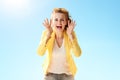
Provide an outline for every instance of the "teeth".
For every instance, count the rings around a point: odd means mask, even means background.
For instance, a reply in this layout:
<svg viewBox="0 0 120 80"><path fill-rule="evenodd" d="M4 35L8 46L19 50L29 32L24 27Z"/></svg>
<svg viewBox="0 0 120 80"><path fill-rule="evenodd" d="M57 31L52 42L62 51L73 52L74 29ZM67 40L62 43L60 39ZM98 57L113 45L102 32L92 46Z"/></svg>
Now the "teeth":
<svg viewBox="0 0 120 80"><path fill-rule="evenodd" d="M62 26L57 26L57 28L62 28Z"/></svg>

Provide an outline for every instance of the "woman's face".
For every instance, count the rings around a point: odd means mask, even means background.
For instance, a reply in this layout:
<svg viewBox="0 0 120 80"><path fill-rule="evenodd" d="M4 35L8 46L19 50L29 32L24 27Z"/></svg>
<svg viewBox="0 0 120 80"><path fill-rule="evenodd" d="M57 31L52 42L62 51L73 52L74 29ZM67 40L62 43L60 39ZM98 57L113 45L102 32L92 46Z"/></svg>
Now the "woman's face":
<svg viewBox="0 0 120 80"><path fill-rule="evenodd" d="M54 13L54 14L52 18L52 25L53 29L57 32L63 32L65 28L65 27L67 24L67 19L65 14L61 13Z"/></svg>

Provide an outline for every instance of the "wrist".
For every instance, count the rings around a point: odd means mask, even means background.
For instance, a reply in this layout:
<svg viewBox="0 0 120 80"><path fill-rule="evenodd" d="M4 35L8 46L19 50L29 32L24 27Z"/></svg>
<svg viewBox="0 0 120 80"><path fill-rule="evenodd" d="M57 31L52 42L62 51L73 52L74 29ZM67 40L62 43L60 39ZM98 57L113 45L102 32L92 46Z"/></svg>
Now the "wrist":
<svg viewBox="0 0 120 80"><path fill-rule="evenodd" d="M73 35L72 34L68 34L68 37L71 39L69 40L73 40Z"/></svg>
<svg viewBox="0 0 120 80"><path fill-rule="evenodd" d="M51 34L53 32L51 28L47 29L48 34Z"/></svg>

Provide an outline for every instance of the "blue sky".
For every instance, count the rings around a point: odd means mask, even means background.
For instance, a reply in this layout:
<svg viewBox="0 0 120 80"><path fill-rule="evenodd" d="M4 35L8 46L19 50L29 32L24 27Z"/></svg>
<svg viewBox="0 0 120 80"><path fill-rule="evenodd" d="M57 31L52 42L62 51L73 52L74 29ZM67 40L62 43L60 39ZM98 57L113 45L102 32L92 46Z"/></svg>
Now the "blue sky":
<svg viewBox="0 0 120 80"><path fill-rule="evenodd" d="M119 77L120 71L120 24L120 1L118 0L64 0L31 0L1 0L0 3L0 80L42 80L43 77L42 64L46 56L41 57L36 54L36 50L38 46L41 34L44 29L45 29L42 24L45 18L50 18L51 12L53 8L58 7L66 8L70 13L70 14L74 20L76 20L77 25L75 28L76 33L78 38L78 41L82 50L82 56L78 58L74 57L74 59L78 68L78 71L75 77L75 80L120 80L120 75Z"/></svg>

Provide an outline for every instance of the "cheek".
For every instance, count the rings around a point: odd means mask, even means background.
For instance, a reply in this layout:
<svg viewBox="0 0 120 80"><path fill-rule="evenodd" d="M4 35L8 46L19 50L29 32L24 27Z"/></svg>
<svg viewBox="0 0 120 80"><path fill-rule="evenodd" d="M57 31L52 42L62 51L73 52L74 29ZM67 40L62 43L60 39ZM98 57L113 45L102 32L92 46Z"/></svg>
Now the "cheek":
<svg viewBox="0 0 120 80"><path fill-rule="evenodd" d="M54 21L52 21L52 24L54 25L58 24Z"/></svg>
<svg viewBox="0 0 120 80"><path fill-rule="evenodd" d="M67 25L67 22L63 22L63 25Z"/></svg>
<svg viewBox="0 0 120 80"><path fill-rule="evenodd" d="M68 22L66 19L64 22L65 26Z"/></svg>

